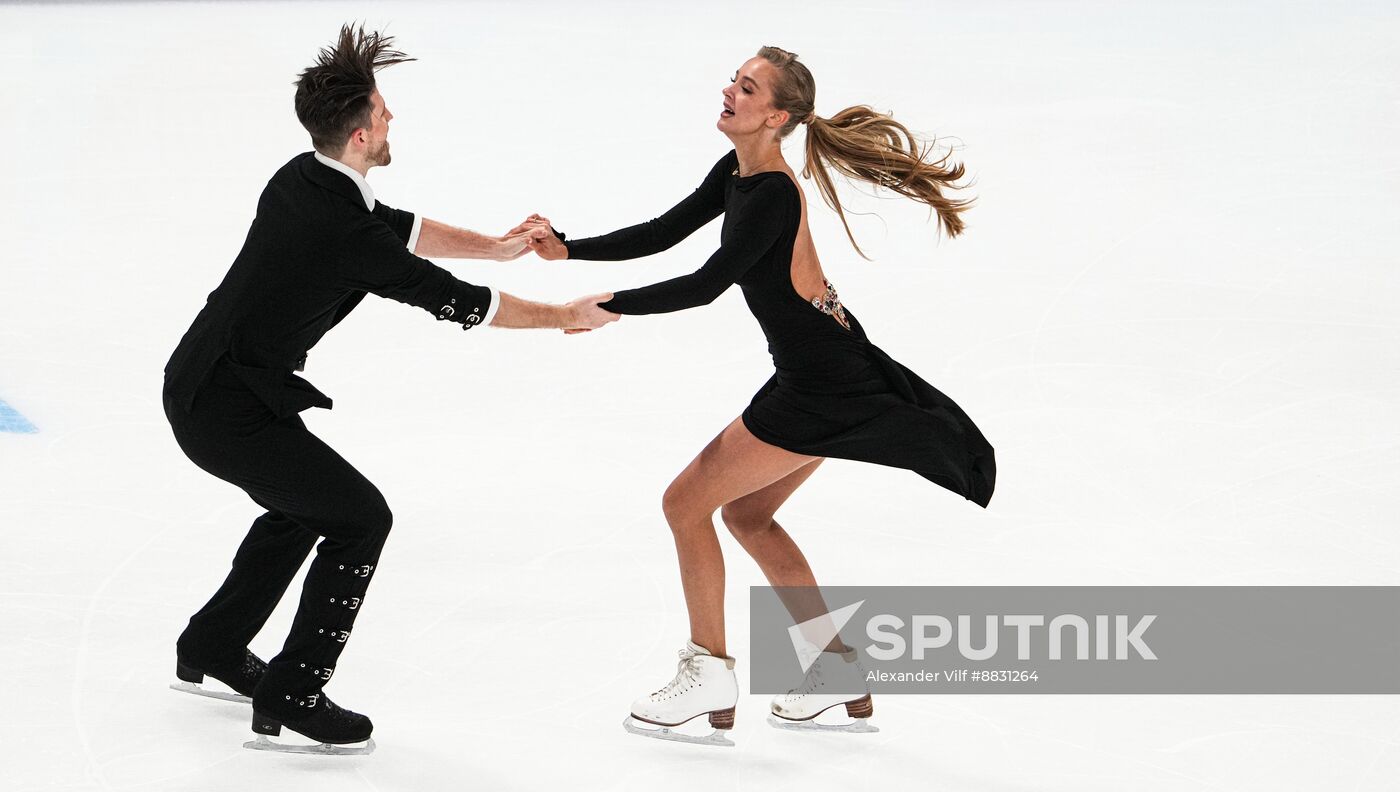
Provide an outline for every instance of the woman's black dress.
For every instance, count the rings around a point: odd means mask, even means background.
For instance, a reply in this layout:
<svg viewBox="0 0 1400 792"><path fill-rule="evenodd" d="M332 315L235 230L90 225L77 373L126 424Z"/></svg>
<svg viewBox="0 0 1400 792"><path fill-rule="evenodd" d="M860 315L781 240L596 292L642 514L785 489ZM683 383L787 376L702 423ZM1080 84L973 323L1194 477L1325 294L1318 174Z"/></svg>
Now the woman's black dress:
<svg viewBox="0 0 1400 792"><path fill-rule="evenodd" d="M993 494L995 478L994 450L973 422L956 403L871 343L853 314L845 313L850 330L798 294L791 284L791 257L802 214L798 188L784 172L770 171L739 178L735 152L722 157L695 192L659 218L602 236L565 242L571 259L622 260L646 256L669 248L721 214L725 214L720 247L697 272L640 288L618 292L601 307L620 314L665 313L710 303L736 281L765 335L777 371L755 396L741 417L751 433L764 442L804 455L843 458L908 469L985 507Z"/></svg>

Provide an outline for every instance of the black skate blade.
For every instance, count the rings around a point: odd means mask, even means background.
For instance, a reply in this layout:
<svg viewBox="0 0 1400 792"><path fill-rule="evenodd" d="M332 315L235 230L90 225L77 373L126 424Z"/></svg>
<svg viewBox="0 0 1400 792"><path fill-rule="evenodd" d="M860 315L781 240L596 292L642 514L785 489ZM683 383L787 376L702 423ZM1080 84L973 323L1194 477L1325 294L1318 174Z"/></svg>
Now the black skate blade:
<svg viewBox="0 0 1400 792"><path fill-rule="evenodd" d="M194 695L244 704L251 704L251 698L234 692L227 692L209 689L194 683L182 681L170 684L169 688L173 690Z"/></svg>
<svg viewBox="0 0 1400 792"><path fill-rule="evenodd" d="M734 747L735 743L727 737L724 730L715 729L710 735L701 736L675 731L672 727L658 726L637 721L629 715L623 722L624 729L630 734L668 741L702 745L707 745L725 747Z"/></svg>
<svg viewBox="0 0 1400 792"><path fill-rule="evenodd" d="M856 719L849 723L839 724L830 724L818 723L815 719L804 721L797 721L789 720L770 714L768 718L768 723L775 728L782 730L801 732L856 733L878 733L881 729L868 723L868 719L862 718Z"/></svg>
<svg viewBox="0 0 1400 792"><path fill-rule="evenodd" d="M275 742L260 734L256 739L242 744L245 749L271 752L331 756L358 756L372 754L376 747L374 740L369 738L361 745L336 745L324 743L313 745L298 745Z"/></svg>

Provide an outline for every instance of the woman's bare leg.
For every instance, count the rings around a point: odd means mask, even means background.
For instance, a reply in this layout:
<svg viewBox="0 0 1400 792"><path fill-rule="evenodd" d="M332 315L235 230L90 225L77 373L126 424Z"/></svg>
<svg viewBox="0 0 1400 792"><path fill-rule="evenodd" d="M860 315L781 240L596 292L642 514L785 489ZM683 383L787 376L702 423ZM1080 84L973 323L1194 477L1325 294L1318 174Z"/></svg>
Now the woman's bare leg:
<svg viewBox="0 0 1400 792"><path fill-rule="evenodd" d="M812 571L802 552L790 536L774 518L775 513L801 485L807 481L824 459L816 458L778 481L723 506L720 515L734 537L756 562L796 623L802 623L826 614L828 610ZM825 648L835 652L847 648L836 635Z"/></svg>
<svg viewBox="0 0 1400 792"><path fill-rule="evenodd" d="M749 432L740 419L736 419L712 441L701 452L671 484L663 497L663 511L673 532L691 627L691 640L719 656L727 654L724 623L724 563L712 519L714 512L722 506L779 481L818 458L793 453L760 441Z"/></svg>
<svg viewBox="0 0 1400 792"><path fill-rule="evenodd" d="M774 519L775 513L798 488L813 474L824 459L815 458L781 479L761 489L725 504L721 511L722 520L735 538L756 562L772 587L808 587L817 585L813 574L802 552L782 527Z"/></svg>

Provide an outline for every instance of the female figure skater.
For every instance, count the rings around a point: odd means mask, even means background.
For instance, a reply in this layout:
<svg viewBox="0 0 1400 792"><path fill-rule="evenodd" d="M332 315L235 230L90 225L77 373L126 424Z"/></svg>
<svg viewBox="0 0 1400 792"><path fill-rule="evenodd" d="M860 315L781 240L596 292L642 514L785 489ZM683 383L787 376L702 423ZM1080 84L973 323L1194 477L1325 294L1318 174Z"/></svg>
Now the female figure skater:
<svg viewBox="0 0 1400 792"><path fill-rule="evenodd" d="M725 568L711 516L715 511L775 587L817 589L813 573L795 542L773 518L776 511L828 456L906 468L984 507L994 491L994 451L970 418L950 399L877 348L825 278L809 231L804 196L782 154L780 142L800 124L808 124L804 176L814 177L824 199L846 220L826 168L888 188L932 207L949 236L959 235L967 203L943 196L963 174L962 165L925 161L919 141L901 124L864 106L846 108L828 120L814 114L815 80L794 53L765 46L742 66L723 93L723 110L716 124L735 148L718 161L696 191L659 218L599 237L566 241L552 233L530 241L534 251L544 259L625 260L667 250L723 212L721 247L694 273L641 288L617 292L602 308L620 314L660 314L708 304L737 281L766 338L777 370L744 411L701 451L664 492L663 511L674 535L691 630L676 676L667 686L633 703L627 730L673 739L731 744L718 733L699 741L669 730L637 727L634 721L670 728L704 714L718 731L732 728L737 692L733 658L726 656L723 604ZM775 723L809 721L826 709L845 703L849 715L860 720L872 713L870 695L851 651L834 638L812 667L805 686L772 700ZM535 214L522 225L548 225L548 220Z"/></svg>

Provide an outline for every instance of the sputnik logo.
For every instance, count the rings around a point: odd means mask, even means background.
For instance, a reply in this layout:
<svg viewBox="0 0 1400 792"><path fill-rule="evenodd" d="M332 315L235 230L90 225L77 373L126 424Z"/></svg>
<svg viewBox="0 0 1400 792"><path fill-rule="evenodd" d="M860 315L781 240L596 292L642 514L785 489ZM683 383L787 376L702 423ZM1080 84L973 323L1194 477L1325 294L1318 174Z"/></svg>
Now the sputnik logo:
<svg viewBox="0 0 1400 792"><path fill-rule="evenodd" d="M788 633L804 674L809 671L824 648L830 644L844 626L848 623L865 601L865 599L855 603L789 627Z"/></svg>

